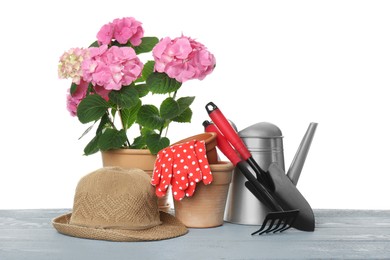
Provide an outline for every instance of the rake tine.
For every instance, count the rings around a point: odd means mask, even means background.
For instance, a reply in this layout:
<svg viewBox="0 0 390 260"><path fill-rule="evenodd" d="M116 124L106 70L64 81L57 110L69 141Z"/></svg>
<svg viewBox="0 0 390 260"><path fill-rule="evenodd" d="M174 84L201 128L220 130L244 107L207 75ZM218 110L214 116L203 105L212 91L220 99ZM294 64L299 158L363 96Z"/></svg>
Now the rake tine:
<svg viewBox="0 0 390 260"><path fill-rule="evenodd" d="M253 235L258 233L258 235L261 235L265 233L269 233L271 232L275 233L279 230L277 230L281 224L282 222L282 220L280 219L266 219L263 223L262 227L257 231L251 234ZM266 225L269 221L270 222L267 229L265 229ZM276 220L278 222L275 224Z"/></svg>
<svg viewBox="0 0 390 260"><path fill-rule="evenodd" d="M269 221L264 222L260 229L252 233L251 235L255 235L256 234L261 235L265 233L267 233L274 232L272 233L282 232L285 230L286 230L291 227L287 222L283 222L285 223L280 227L279 227L283 221L281 220L279 220L277 224L274 227L273 223L277 220L272 220L267 229L265 229L266 225L266 223Z"/></svg>
<svg viewBox="0 0 390 260"><path fill-rule="evenodd" d="M266 231L269 229L263 230L265 228L260 228L260 229L252 233L251 235L254 235L258 233L258 235L261 235L268 232Z"/></svg>
<svg viewBox="0 0 390 260"><path fill-rule="evenodd" d="M296 215L292 215L294 216L289 218L285 221L284 228L283 227L277 231L282 232L292 227L292 226L296 219L298 215L299 214L294 214Z"/></svg>
<svg viewBox="0 0 390 260"><path fill-rule="evenodd" d="M254 232L250 235L254 235L258 233L258 235L263 235L261 234L272 232L274 228L273 227L276 220L277 222L277 218L273 218L270 214L268 214L263 222L263 223L260 229L255 232ZM281 220L279 218L279 221L276 227L277 228L280 224ZM268 227L266 230L267 224L269 221Z"/></svg>
<svg viewBox="0 0 390 260"><path fill-rule="evenodd" d="M276 225L274 225L274 227L268 230L266 233L270 233L271 232L276 233L278 231L279 227L282 223L283 221L282 219L278 219L278 221Z"/></svg>
<svg viewBox="0 0 390 260"><path fill-rule="evenodd" d="M264 233L268 233L270 229L273 225L274 221L275 223L275 218L270 218L270 214L268 214L263 222L263 223L260 229L255 232L254 232L250 235L254 235L258 233L258 235L262 235ZM266 230L267 225L268 224L268 227ZM270 222L269 225L268 222L269 222Z"/></svg>
<svg viewBox="0 0 390 260"><path fill-rule="evenodd" d="M271 232L273 227L276 220L277 219L272 219L269 225L268 224L268 228L260 233L258 234L260 235L264 233L268 233Z"/></svg>
<svg viewBox="0 0 390 260"><path fill-rule="evenodd" d="M280 232L280 233L290 228L292 226L288 224L289 223L285 221L283 225L279 228L274 230L273 233L275 233Z"/></svg>
<svg viewBox="0 0 390 260"><path fill-rule="evenodd" d="M300 211L296 210L289 210L291 211L273 212L269 213L266 217L260 229L252 233L251 235L255 235L256 234L261 235L265 233L269 233L271 232L275 233L280 232L280 233L292 227L292 225L296 219ZM268 223L268 228L267 226Z"/></svg>
<svg viewBox="0 0 390 260"><path fill-rule="evenodd" d="M255 234L259 233L259 235L260 235L266 232L262 230L266 229L265 228L268 221L269 220L265 220L259 230L256 231L251 234L251 235L255 235Z"/></svg>
<svg viewBox="0 0 390 260"><path fill-rule="evenodd" d="M280 232L281 233L286 230L292 227L293 226L289 225L286 223L284 226L284 228L282 228L274 232Z"/></svg>
<svg viewBox="0 0 390 260"><path fill-rule="evenodd" d="M286 216L284 220L283 219L284 225L278 229L274 230L274 233L279 232L281 233L282 232L292 227L292 226L296 219L298 215L298 212L292 212L290 211L288 215L289 216Z"/></svg>

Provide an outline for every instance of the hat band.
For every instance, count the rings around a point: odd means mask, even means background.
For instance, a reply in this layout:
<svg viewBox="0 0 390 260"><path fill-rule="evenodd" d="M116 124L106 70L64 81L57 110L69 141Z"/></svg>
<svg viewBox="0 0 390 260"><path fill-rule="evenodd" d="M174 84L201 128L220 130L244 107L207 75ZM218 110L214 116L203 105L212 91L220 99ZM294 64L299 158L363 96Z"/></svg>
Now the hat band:
<svg viewBox="0 0 390 260"><path fill-rule="evenodd" d="M123 226L118 225L116 226L102 226L99 228L106 229L110 229L127 230L136 231L140 230L144 230L148 229L161 225L162 223L163 222L159 221L155 224L153 224L142 226L127 226L129 225Z"/></svg>
<svg viewBox="0 0 390 260"><path fill-rule="evenodd" d="M138 226L120 225L113 225L115 226L109 225L85 225L77 223L70 223L76 226L91 228L102 229L108 229L125 230L136 231L145 230L158 226L162 224L162 221L158 221L149 225Z"/></svg>

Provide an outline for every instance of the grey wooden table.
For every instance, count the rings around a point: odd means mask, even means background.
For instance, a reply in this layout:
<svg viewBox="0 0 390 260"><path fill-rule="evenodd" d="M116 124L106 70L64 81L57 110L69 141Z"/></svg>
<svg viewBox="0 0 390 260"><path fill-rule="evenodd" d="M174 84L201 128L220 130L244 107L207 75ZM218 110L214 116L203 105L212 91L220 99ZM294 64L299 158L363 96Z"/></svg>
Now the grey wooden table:
<svg viewBox="0 0 390 260"><path fill-rule="evenodd" d="M83 259L199 259L325 259L390 259L390 211L340 210L315 210L316 222L316 230L312 232L304 232L292 229L280 234L257 236L251 236L250 233L256 230L257 226L241 225L226 223L221 227L206 229L190 229L189 233L181 237L168 240L148 242L112 242L91 240L75 238L59 234L51 225L51 219L68 211L67 209L47 209L43 210L0 210L0 260L17 259L66 259L70 260Z"/></svg>

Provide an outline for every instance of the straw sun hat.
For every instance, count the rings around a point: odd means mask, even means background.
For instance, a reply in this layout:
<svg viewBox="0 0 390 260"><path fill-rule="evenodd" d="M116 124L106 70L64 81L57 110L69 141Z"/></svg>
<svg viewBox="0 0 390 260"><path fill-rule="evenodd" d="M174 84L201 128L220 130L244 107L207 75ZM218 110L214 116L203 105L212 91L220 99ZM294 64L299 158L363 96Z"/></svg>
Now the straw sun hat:
<svg viewBox="0 0 390 260"><path fill-rule="evenodd" d="M116 241L138 241L159 240L177 237L185 234L189 231L182 223L173 216L167 213L158 210L157 198L150 183L150 177L143 171L139 169L133 169L127 170L117 167L103 167L83 177L79 182L76 189L72 213L62 215L52 220L52 224L60 233L71 236L92 239Z"/></svg>

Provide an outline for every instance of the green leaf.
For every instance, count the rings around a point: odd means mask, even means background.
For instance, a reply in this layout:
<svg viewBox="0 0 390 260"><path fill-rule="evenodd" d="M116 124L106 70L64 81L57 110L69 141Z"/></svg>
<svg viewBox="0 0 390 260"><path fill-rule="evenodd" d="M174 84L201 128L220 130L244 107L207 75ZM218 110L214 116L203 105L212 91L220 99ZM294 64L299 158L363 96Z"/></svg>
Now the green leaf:
<svg viewBox="0 0 390 260"><path fill-rule="evenodd" d="M137 90L139 98L146 96L149 92L148 86L145 84L139 84L137 85L136 85L133 87Z"/></svg>
<svg viewBox="0 0 390 260"><path fill-rule="evenodd" d="M157 154L160 150L165 148L169 146L170 142L168 138L164 137L159 137L161 136L157 134L153 134L145 137L145 141L149 149L152 154Z"/></svg>
<svg viewBox="0 0 390 260"><path fill-rule="evenodd" d="M97 41L95 41L88 47L99 47L99 45Z"/></svg>
<svg viewBox="0 0 390 260"><path fill-rule="evenodd" d="M180 110L179 114L180 114L188 108L190 107L190 106L193 102L195 98L194 96L190 97L183 97L178 99L177 102L179 104Z"/></svg>
<svg viewBox="0 0 390 260"><path fill-rule="evenodd" d="M161 94L165 94L177 91L181 86L183 84L174 79L169 77L167 74L163 73L154 72L149 75L149 76L146 81L146 83L152 93Z"/></svg>
<svg viewBox="0 0 390 260"><path fill-rule="evenodd" d="M152 60L148 61L144 64L144 66L142 72L142 78L145 80L153 73L155 64L155 61L150 61Z"/></svg>
<svg viewBox="0 0 390 260"><path fill-rule="evenodd" d="M141 131L141 135L143 136L152 135L150 134L154 134L157 132L153 129L151 129L144 127L142 127L140 133Z"/></svg>
<svg viewBox="0 0 390 260"><path fill-rule="evenodd" d="M105 113L101 119L98 127L96 131L96 135L102 134L103 130L108 126L110 125L110 119L107 113Z"/></svg>
<svg viewBox="0 0 390 260"><path fill-rule="evenodd" d="M137 119L136 120L140 125L149 129L159 129L163 127L165 122L165 120L164 119L160 117L159 113L158 108L153 105L143 105L139 110L137 115Z"/></svg>
<svg viewBox="0 0 390 260"><path fill-rule="evenodd" d="M148 78L151 73L153 73L154 69L155 62L152 60L148 60L144 65L143 69L139 78L135 80L135 83L144 82L145 82L147 78Z"/></svg>
<svg viewBox="0 0 390 260"><path fill-rule="evenodd" d="M109 93L109 96L110 100L122 108L130 108L136 105L139 101L138 91L135 89L133 85L128 85L130 86L126 86L122 87L119 91L114 90Z"/></svg>
<svg viewBox="0 0 390 260"><path fill-rule="evenodd" d="M171 97L167 97L162 103L160 107L160 114L162 118L167 119L171 119L179 115L180 113L180 108L178 102L177 102Z"/></svg>
<svg viewBox="0 0 390 260"><path fill-rule="evenodd" d="M100 119L106 112L106 111L109 107L109 106L108 102L103 99L100 95L95 94L93 95L89 95L82 100L78 106L77 110L77 114L78 118L81 123L86 123Z"/></svg>
<svg viewBox="0 0 390 260"><path fill-rule="evenodd" d="M90 155L95 153L99 151L99 147L98 144L100 135L96 135L86 146L84 149L84 154L86 155Z"/></svg>
<svg viewBox="0 0 390 260"><path fill-rule="evenodd" d="M130 42L128 42L124 44L119 43L117 40L113 40L115 41L111 41L109 44L109 48L111 44L111 46L124 47L129 47L133 48L133 47Z"/></svg>
<svg viewBox="0 0 390 260"><path fill-rule="evenodd" d="M160 40L156 37L143 37L142 40L141 44L139 46L135 46L133 47L136 53L137 54L150 52L159 41Z"/></svg>
<svg viewBox="0 0 390 260"><path fill-rule="evenodd" d="M70 93L72 96L77 89L78 85L76 83L72 83L70 89Z"/></svg>
<svg viewBox="0 0 390 260"><path fill-rule="evenodd" d="M134 149L142 149L146 148L146 144L142 136L137 136L139 137L136 137L131 145L131 148Z"/></svg>
<svg viewBox="0 0 390 260"><path fill-rule="evenodd" d="M109 101L111 109L110 113L113 118L115 118L117 112L117 108L116 108L114 103L110 101Z"/></svg>
<svg viewBox="0 0 390 260"><path fill-rule="evenodd" d="M188 108L181 113L181 114L171 120L173 121L181 123L189 123L191 122L192 114L192 110L189 108Z"/></svg>
<svg viewBox="0 0 390 260"><path fill-rule="evenodd" d="M117 149L122 147L126 141L127 140L126 133L124 129L118 130L110 128L107 128L100 136L98 143L99 149L104 151L112 149Z"/></svg>
<svg viewBox="0 0 390 260"><path fill-rule="evenodd" d="M137 114L142 104L141 100L139 100L137 104L134 106L130 108L125 108L120 110L121 118L122 118L122 122L124 129L128 129L133 125L137 118Z"/></svg>

